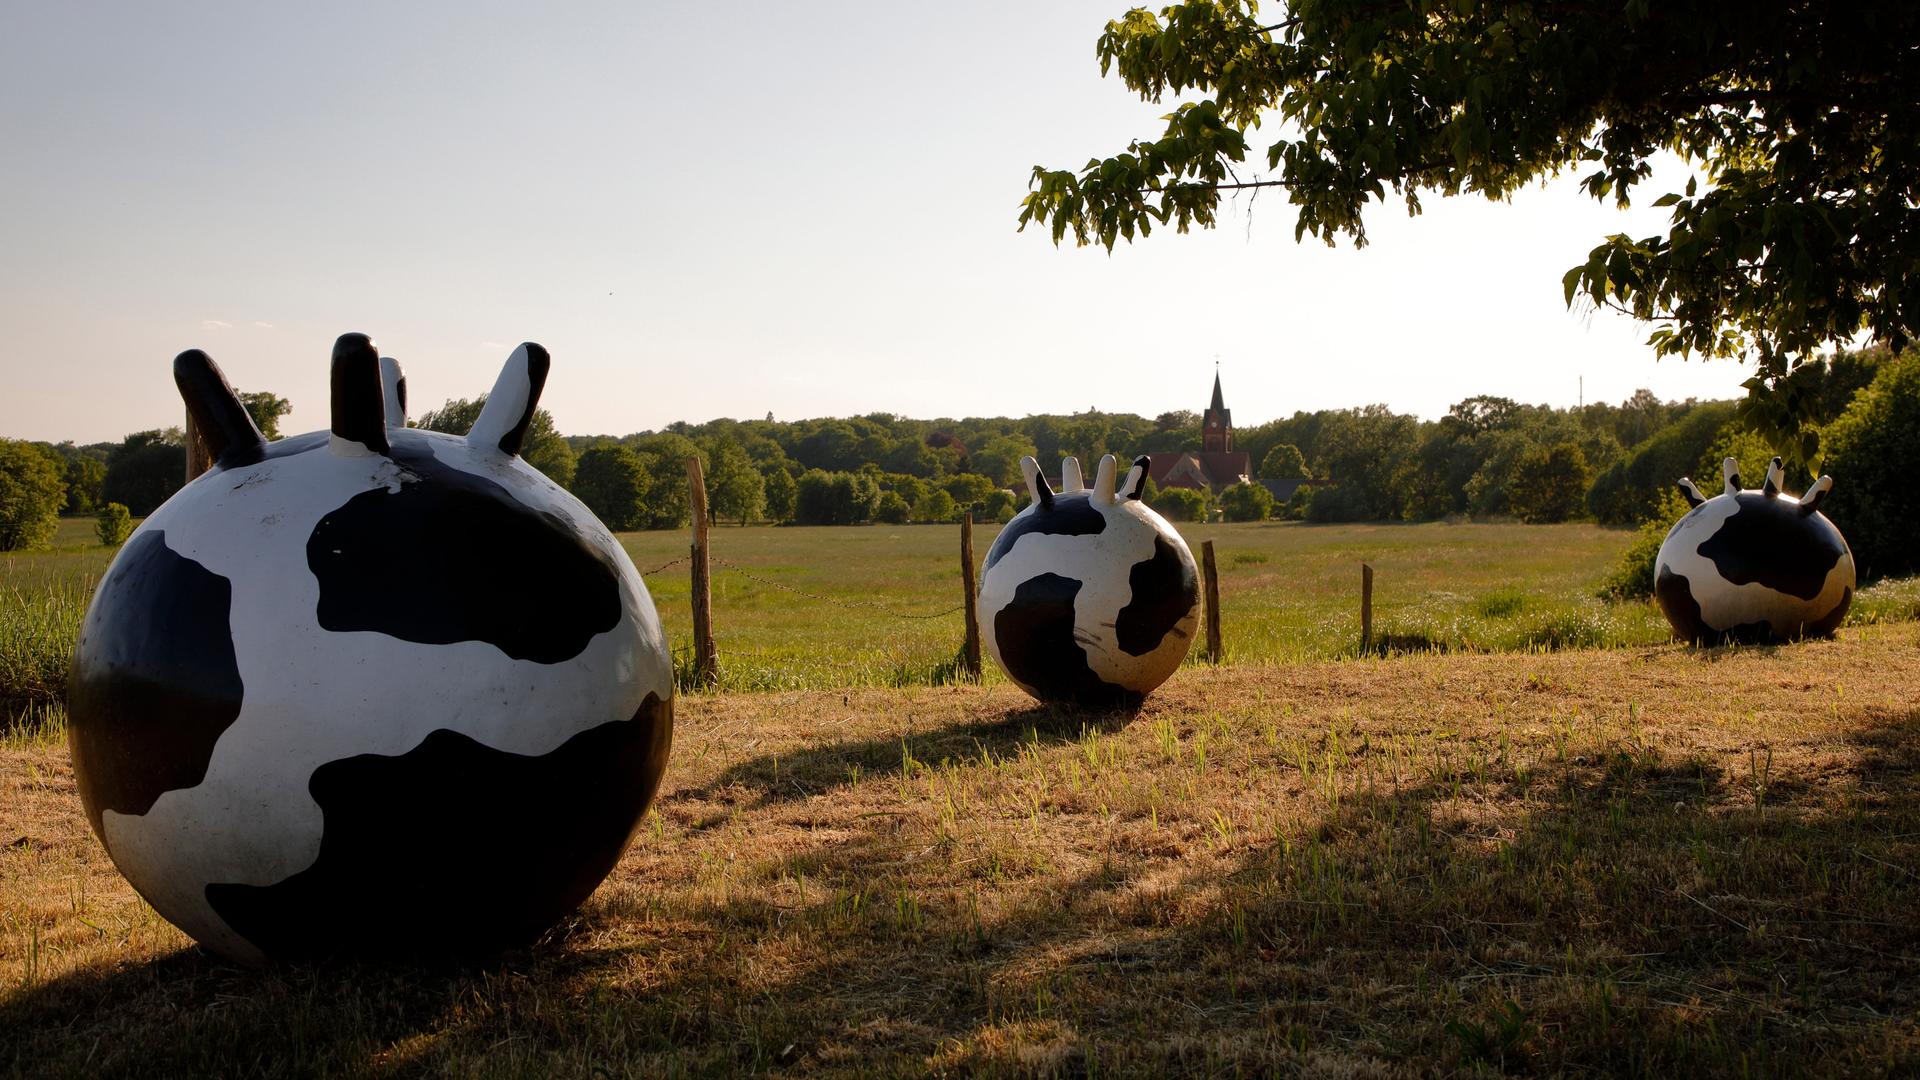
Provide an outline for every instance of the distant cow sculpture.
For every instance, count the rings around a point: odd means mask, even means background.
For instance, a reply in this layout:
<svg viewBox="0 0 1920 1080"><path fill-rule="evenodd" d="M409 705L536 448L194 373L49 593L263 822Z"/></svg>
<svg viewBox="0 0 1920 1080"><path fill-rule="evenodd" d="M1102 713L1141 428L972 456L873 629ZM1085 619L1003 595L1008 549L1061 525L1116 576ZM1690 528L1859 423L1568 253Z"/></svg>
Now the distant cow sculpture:
<svg viewBox="0 0 1920 1080"><path fill-rule="evenodd" d="M1852 554L1840 532L1817 508L1832 487L1832 478L1822 475L1800 499L1783 494L1781 458L1773 458L1761 490L1742 490L1736 461L1729 457L1724 464L1724 493L1708 499L1688 477L1678 482L1692 509L1673 526L1657 554L1655 589L1657 600L1679 638L1702 643L1778 641L1831 634L1845 618L1857 581Z"/></svg>
<svg viewBox="0 0 1920 1080"><path fill-rule="evenodd" d="M80 793L92 824L117 866L156 910L210 948L241 961L341 953L378 957L479 955L532 941L581 902L619 860L657 788L669 753L672 705L671 661L649 594L620 546L584 506L517 457L549 368L547 351L531 343L514 350L470 435L459 437L405 427L405 380L364 334L340 337L332 361L332 429L267 443L208 356L193 350L175 360L175 378L215 463L147 519L112 563L88 611L73 667L70 741Z"/></svg>
<svg viewBox="0 0 1920 1080"><path fill-rule="evenodd" d="M1063 461L1063 492L1054 494L1031 456L1021 461L1033 502L1002 529L988 555L979 596L984 636L993 657L1016 683L1038 699L1098 705L1136 702L1167 679L1187 655L1198 616L1197 570L1192 555L1178 532L1140 500L1149 459L1139 458L1116 494L1116 459L1110 454L1101 459L1093 489L1085 489L1076 458Z"/></svg>

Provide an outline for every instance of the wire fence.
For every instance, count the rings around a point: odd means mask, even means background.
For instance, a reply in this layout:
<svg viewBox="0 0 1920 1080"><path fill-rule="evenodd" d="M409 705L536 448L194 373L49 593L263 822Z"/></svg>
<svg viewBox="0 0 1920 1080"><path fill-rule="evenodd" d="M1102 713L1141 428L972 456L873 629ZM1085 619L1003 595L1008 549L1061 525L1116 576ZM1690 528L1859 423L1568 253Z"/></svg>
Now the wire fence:
<svg viewBox="0 0 1920 1080"><path fill-rule="evenodd" d="M799 588L756 573L741 564L709 555L709 561L712 566L758 584L815 602L846 610L873 611L904 621L922 621L942 618L963 612L966 606L962 604L931 613L903 612L884 604L872 601L841 599ZM643 577L651 578L669 569L688 563L692 556L681 556L642 573Z"/></svg>

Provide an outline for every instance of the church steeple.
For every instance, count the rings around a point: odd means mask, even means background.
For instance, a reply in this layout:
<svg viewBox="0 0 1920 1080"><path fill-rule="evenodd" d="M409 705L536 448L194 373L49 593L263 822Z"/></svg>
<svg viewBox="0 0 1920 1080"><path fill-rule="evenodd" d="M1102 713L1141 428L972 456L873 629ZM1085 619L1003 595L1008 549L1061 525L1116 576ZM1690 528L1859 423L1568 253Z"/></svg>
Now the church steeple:
<svg viewBox="0 0 1920 1080"><path fill-rule="evenodd" d="M1213 387L1211 403L1202 418L1202 451L1207 453L1232 451L1231 413L1224 404L1217 362L1216 375Z"/></svg>

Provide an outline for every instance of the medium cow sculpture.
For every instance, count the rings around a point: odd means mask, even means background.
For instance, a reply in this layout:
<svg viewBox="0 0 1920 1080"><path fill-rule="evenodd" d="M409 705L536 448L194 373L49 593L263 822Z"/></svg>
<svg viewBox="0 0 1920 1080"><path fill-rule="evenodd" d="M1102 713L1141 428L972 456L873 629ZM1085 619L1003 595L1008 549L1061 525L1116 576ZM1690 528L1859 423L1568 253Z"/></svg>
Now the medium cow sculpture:
<svg viewBox="0 0 1920 1080"><path fill-rule="evenodd" d="M620 546L585 507L518 457L550 365L547 351L530 342L513 351L470 434L460 437L405 427L403 378L365 335L346 334L333 350L331 430L266 443L217 366L199 350L178 356L174 376L215 463L145 520L107 570L86 616L72 671L70 746L85 812L117 867L158 912L213 950L243 962L343 954L375 958L481 956L532 941L585 900L626 849L661 780L671 741L671 658L647 590Z"/></svg>
<svg viewBox="0 0 1920 1080"><path fill-rule="evenodd" d="M1816 508L1832 488L1832 478L1823 475L1798 499L1783 493L1781 458L1773 458L1760 490L1742 490L1736 461L1729 457L1724 464L1724 492L1708 500L1688 477L1678 485L1693 508L1672 527L1657 555L1655 596L1678 637L1707 644L1734 641L1753 643L1829 635L1839 626L1849 607L1856 582L1854 559L1840 531Z"/></svg>
<svg viewBox="0 0 1920 1080"><path fill-rule="evenodd" d="M979 595L983 632L991 654L1016 684L1041 701L1102 705L1135 703L1167 679L1186 656L1199 613L1196 563L1180 534L1140 500L1149 459L1139 457L1125 480L1124 495L1116 497L1116 458L1103 456L1091 492L1084 487L1076 458L1063 460L1063 492L1054 494L1032 456L1021 461L1033 502L1002 529L988 554Z"/></svg>

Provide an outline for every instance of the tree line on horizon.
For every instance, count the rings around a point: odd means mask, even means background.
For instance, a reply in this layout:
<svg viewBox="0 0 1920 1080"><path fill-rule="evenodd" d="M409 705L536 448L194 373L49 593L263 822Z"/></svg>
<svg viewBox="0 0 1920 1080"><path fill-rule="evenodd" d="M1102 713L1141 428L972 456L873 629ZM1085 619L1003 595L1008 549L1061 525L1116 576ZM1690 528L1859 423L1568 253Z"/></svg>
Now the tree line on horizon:
<svg viewBox="0 0 1920 1080"><path fill-rule="evenodd" d="M1682 474L1716 486L1720 459L1735 456L1755 476L1773 452L1741 421L1735 401L1666 401L1642 389L1624 401L1558 408L1485 395L1466 397L1433 422L1381 406L1305 411L1234 432L1236 448L1248 452L1256 480L1304 480L1286 503L1276 503L1262 484L1237 485L1218 496L1182 489L1148 490L1148 501L1175 520L1287 518L1318 522L1472 519L1547 523L1586 519L1609 525L1636 525L1672 511L1665 495ZM1033 454L1051 471L1060 457L1178 453L1201 448L1200 415L1183 409L1154 416L1096 412L1008 417L912 419L885 413L792 421L721 419L623 435L561 436L547 410L538 410L522 455L618 531L685 527L691 517L684 462L700 458L715 521L832 524L947 522L969 509L982 521L1006 521L1025 503L1018 461ZM1917 395L1868 389L1906 377L1920 390L1920 352L1898 357L1880 348L1838 354L1800 376L1810 415L1830 433L1827 461L1839 481L1830 508L1859 548L1857 516L1871 532L1899 536L1910 485L1876 481L1877 470L1898 470L1920 447ZM181 485L184 472L183 434L174 427L133 433L117 444L0 442L0 517L22 517L6 507L33 502L57 512L85 515L119 503L135 517L147 515ZM461 435L471 427L486 399L454 399L418 417L414 426ZM1903 573L1917 567L1911 544L1871 539L1863 564ZM273 438L289 403L268 393L242 395L264 432ZM0 525L0 547L34 547L45 535ZM1846 416L1870 398L1883 416L1848 424ZM1811 476L1791 476L1789 490L1800 490Z"/></svg>

